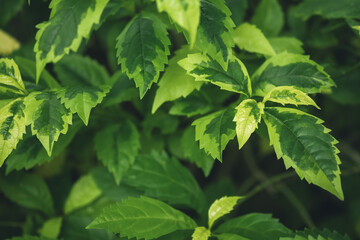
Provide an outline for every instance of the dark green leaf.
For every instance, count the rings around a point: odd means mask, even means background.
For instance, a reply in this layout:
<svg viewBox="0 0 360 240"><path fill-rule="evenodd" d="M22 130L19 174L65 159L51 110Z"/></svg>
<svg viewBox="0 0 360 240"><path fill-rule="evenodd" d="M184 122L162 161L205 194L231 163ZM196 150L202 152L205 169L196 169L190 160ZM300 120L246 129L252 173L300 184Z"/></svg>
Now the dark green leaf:
<svg viewBox="0 0 360 240"><path fill-rule="evenodd" d="M178 99L171 108L169 112L170 114L191 117L197 115L201 115L211 111L212 107L210 101L207 96L201 93L201 92L196 91L191 94L185 98Z"/></svg>

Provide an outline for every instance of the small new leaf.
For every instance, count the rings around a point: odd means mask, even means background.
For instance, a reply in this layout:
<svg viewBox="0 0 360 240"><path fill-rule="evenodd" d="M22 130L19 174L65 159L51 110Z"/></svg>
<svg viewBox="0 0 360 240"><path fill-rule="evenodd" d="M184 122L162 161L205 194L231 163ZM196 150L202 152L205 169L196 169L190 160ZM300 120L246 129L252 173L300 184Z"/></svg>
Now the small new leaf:
<svg viewBox="0 0 360 240"><path fill-rule="evenodd" d="M228 197L226 196L216 200L210 207L208 213L208 220L209 230L213 226L214 222L223 216L231 212L234 208L240 199L244 198L243 197L235 196Z"/></svg>
<svg viewBox="0 0 360 240"><path fill-rule="evenodd" d="M284 86L280 87L277 87L273 89L269 92L267 94L263 99L263 103L266 103L266 101L270 101L282 104L283 105L288 104L292 104L297 106L300 105L311 105L319 109L320 109L318 105L305 93L291 86Z"/></svg>
<svg viewBox="0 0 360 240"><path fill-rule="evenodd" d="M114 204L104 209L102 213L91 223L86 227L88 228L105 229L110 232L119 233L121 237L135 238L139 239L143 238L147 240L150 239L154 239L172 232L179 230L194 229L197 225L192 219L183 213L158 200L157 200L142 196L139 198L134 198L130 197Z"/></svg>
<svg viewBox="0 0 360 240"><path fill-rule="evenodd" d="M323 121L313 116L296 109L276 107L265 108L264 118L268 129L270 140L270 144L274 146L278 159L282 157L284 161L286 169L293 167L302 180L304 177L308 182L319 186L343 200L343 194L341 186L339 163L341 163L338 155L339 151L334 145L338 142L329 134L330 130L326 128L321 124Z"/></svg>
<svg viewBox="0 0 360 240"><path fill-rule="evenodd" d="M166 28L166 26L155 16L151 14L143 12L133 18L118 37L116 46L117 50L118 63L121 64L122 71L126 73L129 78L133 78L140 92L140 98L142 98L153 83L158 81L160 71L164 71L164 66L168 61L167 55L170 54L169 48L170 42Z"/></svg>
<svg viewBox="0 0 360 240"><path fill-rule="evenodd" d="M236 122L236 131L239 147L239 149L241 149L243 145L247 142L253 132L254 132L261 120L261 115L262 115L264 111L263 110L264 107L262 103L258 103L254 100L252 99L248 99L243 101L236 107L237 111L235 116L233 120L234 121Z"/></svg>
<svg viewBox="0 0 360 240"><path fill-rule="evenodd" d="M211 235L211 234L210 230L204 227L197 227L192 235L192 240L208 240Z"/></svg>
<svg viewBox="0 0 360 240"><path fill-rule="evenodd" d="M229 91L240 93L250 96L251 94L251 84L249 75L245 66L241 61L234 56L229 57L229 61L228 66L226 71L219 64L219 63L207 56L199 53L195 54L190 54L185 58L179 61L178 64L186 70L189 75L194 77L196 81L206 81L218 86L222 89Z"/></svg>

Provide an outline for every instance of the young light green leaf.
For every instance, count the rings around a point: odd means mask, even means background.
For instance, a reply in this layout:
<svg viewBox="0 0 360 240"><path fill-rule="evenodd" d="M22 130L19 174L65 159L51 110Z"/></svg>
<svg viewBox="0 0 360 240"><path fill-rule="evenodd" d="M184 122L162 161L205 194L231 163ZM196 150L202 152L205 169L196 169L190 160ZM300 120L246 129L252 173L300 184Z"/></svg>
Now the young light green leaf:
<svg viewBox="0 0 360 240"><path fill-rule="evenodd" d="M234 41L237 46L241 49L245 50L249 52L259 53L265 55L271 56L275 55L275 52L268 40L263 34L260 29L259 29L254 25L252 25L248 23L243 23L235 29L234 34Z"/></svg>
<svg viewBox="0 0 360 240"><path fill-rule="evenodd" d="M199 141L201 150L203 148L207 154L209 154L215 159L222 161L222 152L225 148L229 141L233 139L236 135L235 128L235 122L233 122L236 110L230 107L230 108L213 113L198 119L191 124L195 126L195 139Z"/></svg>
<svg viewBox="0 0 360 240"><path fill-rule="evenodd" d="M101 191L97 186L91 174L88 174L83 176L78 180L77 180L73 186L65 203L64 210L65 214L68 214L75 210L85 206L92 202L96 199L101 195Z"/></svg>
<svg viewBox="0 0 360 240"><path fill-rule="evenodd" d="M211 235L211 234L210 230L204 227L196 227L194 233L192 235L192 240L208 240Z"/></svg>
<svg viewBox="0 0 360 240"><path fill-rule="evenodd" d="M276 87L271 90L267 94L263 99L263 103L265 103L268 101L279 103L283 105L288 104L292 104L297 106L300 105L311 105L319 109L320 109L318 105L305 93L291 86L282 86L280 87Z"/></svg>
<svg viewBox="0 0 360 240"><path fill-rule="evenodd" d="M190 45L193 46L195 42L196 38L197 31L200 20L200 0L156 0L157 5L159 12L165 11L170 16L173 21L188 32L190 39Z"/></svg>
<svg viewBox="0 0 360 240"><path fill-rule="evenodd" d="M140 148L140 139L138 131L135 125L129 121L124 122L116 125L109 126L97 133L95 137L95 149L98 157L102 162L114 176L117 184L119 184L124 174L134 162Z"/></svg>
<svg viewBox="0 0 360 240"><path fill-rule="evenodd" d="M229 91L240 93L250 96L251 94L251 84L249 75L245 66L241 61L234 56L229 57L229 61L227 71L224 70L217 62L213 60L208 56L199 53L195 54L190 54L185 58L179 61L178 64L186 70L189 75L194 77L196 81L206 81L218 86L222 89Z"/></svg>
<svg viewBox="0 0 360 240"><path fill-rule="evenodd" d="M210 55L212 59L215 59L226 72L229 60L232 55L232 48L234 44L232 36L233 36L233 29L235 26L230 16L232 12L226 7L225 1L213 0L201 0L201 8L200 23L198 28L197 37L195 45L204 55Z"/></svg>
<svg viewBox="0 0 360 240"><path fill-rule="evenodd" d="M318 93L329 89L335 85L335 84L330 77L324 70L322 66L309 59L309 56L287 53L285 52L280 54L276 55L264 62L252 76L252 80L254 95L259 96L265 96L272 88L280 86L292 86L306 93Z"/></svg>
<svg viewBox="0 0 360 240"><path fill-rule="evenodd" d="M278 219L273 218L270 214L255 213L251 213L227 221L219 226L215 231L216 234L221 233L229 233L236 234L248 239L255 240L277 240L281 237L285 237L292 236L292 231L284 226L283 224L279 223Z"/></svg>
<svg viewBox="0 0 360 240"><path fill-rule="evenodd" d="M128 171L124 177L125 183L145 192L145 195L159 199L167 202L170 204L187 206L200 212L204 209L205 197L201 189L192 174L174 158L170 158L165 152L159 153L154 151L150 154L138 156L134 164Z"/></svg>
<svg viewBox="0 0 360 240"><path fill-rule="evenodd" d="M277 0L262 0L261 2L256 9L256 10L251 20L251 23L254 24L263 31L266 36L274 36L278 35L281 31L283 27L284 23L284 14L282 10L281 6Z"/></svg>
<svg viewBox="0 0 360 240"><path fill-rule="evenodd" d="M244 198L243 197L237 196L231 196L229 197L225 196L213 202L209 209L208 214L208 223L209 229L211 229L215 221L222 217L223 216L231 212L240 199Z"/></svg>
<svg viewBox="0 0 360 240"><path fill-rule="evenodd" d="M61 89L57 91L57 97L61 99L61 103L68 109L73 113L77 113L84 123L86 125L88 125L89 118L92 107L93 109L97 105L102 102L103 99L110 89L110 86L104 85L99 87L77 86L73 86Z"/></svg>
<svg viewBox="0 0 360 240"><path fill-rule="evenodd" d="M286 169L293 167L302 180L304 177L308 182L319 186L343 200L343 194L341 186L339 163L341 163L338 155L339 151L334 145L338 142L329 134L330 130L326 128L322 125L322 120L296 109L276 107L272 108L265 108L264 118L268 129L271 145L273 145L278 158L283 158Z"/></svg>
<svg viewBox="0 0 360 240"><path fill-rule="evenodd" d="M49 21L41 23L37 25L38 31L36 35L36 42L34 48L36 55L36 70L37 82L42 71L47 63L52 62L56 63L65 55L71 51L77 51L81 43L83 38L88 38L90 34L92 27L99 22L102 13L109 0L91 0L87 1L59 0L52 0L49 7L52 9Z"/></svg>
<svg viewBox="0 0 360 240"><path fill-rule="evenodd" d="M151 14L143 12L133 18L118 37L116 46L117 50L118 63L121 64L122 71L126 73L129 78L133 78L140 92L140 98L142 98L151 86L153 82L157 82L159 77L160 71L164 71L164 66L168 61L167 55L170 54L169 48L170 42L166 28L166 26L155 16Z"/></svg>
<svg viewBox="0 0 360 240"><path fill-rule="evenodd" d="M164 102L168 101L172 101L181 97L185 97L195 90L199 90L203 83L204 82L196 82L194 77L187 75L185 70L177 64L178 61L186 57L188 53L191 53L188 48L183 48L175 52L175 56L169 60L169 64L167 68L159 82L159 87L156 93L152 109L153 114Z"/></svg>
<svg viewBox="0 0 360 240"><path fill-rule="evenodd" d="M218 240L251 240L248 238L246 238L236 234L226 233L222 233L224 234L217 234L216 236Z"/></svg>
<svg viewBox="0 0 360 240"><path fill-rule="evenodd" d="M262 103L258 103L252 99L248 99L243 101L236 107L237 111L233 121L237 122L236 123L236 133L239 145L239 149L241 149L243 145L247 142L253 132L254 132L261 120L261 116L264 112L264 106Z"/></svg>
<svg viewBox="0 0 360 240"><path fill-rule="evenodd" d="M0 29L0 43L1 41L0 50L0 55L7 56L11 54L15 51L20 48L20 44L19 41L9 34L4 31Z"/></svg>
<svg viewBox="0 0 360 240"><path fill-rule="evenodd" d="M0 177L0 190L12 201L24 207L41 211L50 216L54 214L53 201L49 190L46 184L43 179L33 174L13 174L6 177Z"/></svg>
<svg viewBox="0 0 360 240"><path fill-rule="evenodd" d="M178 230L192 229L196 228L196 223L189 217L183 213L158 200L153 199L142 196L139 198L130 198L122 200L122 202L118 202L104 209L102 214L101 214L92 222L86 227L88 228L105 229L112 232L119 233L121 237L153 239Z"/></svg>
<svg viewBox="0 0 360 240"><path fill-rule="evenodd" d="M182 98L175 101L173 106L170 108L169 113L173 115L177 115L190 117L201 114L201 115L206 113L212 110L212 106L210 102L210 100L206 95L201 92L197 91L196 91L191 94L185 98Z"/></svg>
<svg viewBox="0 0 360 240"><path fill-rule="evenodd" d="M0 60L0 93L4 94L2 93L10 92L17 95L23 95L27 94L27 92L23 83L19 69L16 63L11 59L3 58L1 59Z"/></svg>
<svg viewBox="0 0 360 240"><path fill-rule="evenodd" d="M55 217L57 218L52 218L48 220L44 223L42 227L39 231L40 235L45 238L53 239L57 239L59 235L61 230L62 220L63 220L62 217Z"/></svg>
<svg viewBox="0 0 360 240"><path fill-rule="evenodd" d="M304 54L304 49L302 48L303 44L301 41L296 38L292 37L274 37L268 39L272 47L278 55L279 53L285 52L297 54Z"/></svg>
<svg viewBox="0 0 360 240"><path fill-rule="evenodd" d="M64 134L67 132L69 124L72 124L72 115L61 103L57 98L57 94L53 90L48 92L33 92L27 97L25 113L26 119L26 124L31 124L32 134L37 136L40 141L46 150L50 157L52 152L53 146L55 141L57 141L61 133Z"/></svg>
<svg viewBox="0 0 360 240"><path fill-rule="evenodd" d="M25 106L23 98L18 98L0 109L0 167L2 166L5 160L9 155L16 147L19 141L23 138L23 134L25 133L26 129L25 116L24 112Z"/></svg>

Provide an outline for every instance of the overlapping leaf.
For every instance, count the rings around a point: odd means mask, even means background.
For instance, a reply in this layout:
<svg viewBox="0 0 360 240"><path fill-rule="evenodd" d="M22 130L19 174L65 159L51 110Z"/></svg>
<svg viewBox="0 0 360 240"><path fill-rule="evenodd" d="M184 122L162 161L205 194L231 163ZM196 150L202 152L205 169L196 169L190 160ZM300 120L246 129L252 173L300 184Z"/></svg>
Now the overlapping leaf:
<svg viewBox="0 0 360 240"><path fill-rule="evenodd" d="M78 0L52 0L49 7L52 9L49 21L37 25L38 31L36 35L36 43L34 47L34 50L36 54L36 69L37 81L41 73L47 63L59 61L62 57L70 52L70 50L77 51L83 39L84 38L88 38L93 26L99 22L101 15L105 7L109 0L90 0L86 1Z"/></svg>
<svg viewBox="0 0 360 240"><path fill-rule="evenodd" d="M292 86L306 93L318 93L329 89L335 85L330 77L323 69L320 65L309 59L309 56L300 55L288 53L285 52L277 55L269 59L256 71L252 77L253 89L254 95L261 96L265 96L272 88L280 86Z"/></svg>
<svg viewBox="0 0 360 240"><path fill-rule="evenodd" d="M338 142L329 134L330 130L326 128L321 124L323 121L311 115L305 113L299 110L287 108L275 107L271 108L266 108L264 118L269 132L270 142L274 147L278 158L283 157L286 169L293 167L302 180L304 177L308 182L319 186L335 195L340 199L343 199L343 193L341 187L339 163L340 165L340 160L338 156L339 151L334 145Z"/></svg>
<svg viewBox="0 0 360 240"><path fill-rule="evenodd" d="M208 214L208 220L209 230L213 226L214 222L223 216L229 213L233 210L235 206L242 197L234 196L229 197L225 196L213 202L209 209Z"/></svg>
<svg viewBox="0 0 360 240"><path fill-rule="evenodd" d="M135 238L139 239L143 238L148 239L154 239L172 232L184 229L193 229L196 227L196 223L189 217L183 213L158 200L152 199L143 196L139 198L129 198L108 207L104 209L102 214L96 218L93 222L89 224L87 228L107 229L109 231L119 233L121 237Z"/></svg>
<svg viewBox="0 0 360 240"><path fill-rule="evenodd" d="M251 96L251 84L249 75L245 66L241 61L234 56L229 57L229 61L227 70L224 70L216 61L205 55L197 53L198 54L190 54L185 58L179 61L179 65L185 69L189 75L194 77L196 81L206 81L218 86L222 89L229 91L241 93Z"/></svg>
<svg viewBox="0 0 360 240"><path fill-rule="evenodd" d="M299 40L297 38L291 37L274 37L268 39L272 47L277 54L284 52L292 53L297 54L304 54L303 43Z"/></svg>
<svg viewBox="0 0 360 240"><path fill-rule="evenodd" d="M168 61L167 55L170 55L169 48L170 42L166 28L166 27L156 16L143 12L135 17L128 24L118 37L116 46L117 50L118 63L121 64L122 71L126 73L129 78L133 78L140 92L140 98L142 98L153 83L158 81L160 71L164 71L164 66Z"/></svg>
<svg viewBox="0 0 360 240"><path fill-rule="evenodd" d="M209 231L207 228L203 227L197 227L192 235L192 240L208 240L211 235L210 229Z"/></svg>
<svg viewBox="0 0 360 240"><path fill-rule="evenodd" d="M200 145L200 148L204 148L205 152L211 155L215 159L222 161L222 152L225 148L229 141L235 137L235 122L233 122L236 110L230 107L230 108L213 113L198 119L194 121L192 125L195 125L195 139L199 141Z"/></svg>

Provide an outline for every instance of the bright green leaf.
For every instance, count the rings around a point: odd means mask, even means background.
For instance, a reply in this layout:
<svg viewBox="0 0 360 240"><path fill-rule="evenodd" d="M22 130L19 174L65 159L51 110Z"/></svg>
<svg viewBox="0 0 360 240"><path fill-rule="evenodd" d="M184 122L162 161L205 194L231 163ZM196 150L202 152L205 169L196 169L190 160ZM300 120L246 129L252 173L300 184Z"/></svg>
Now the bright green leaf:
<svg viewBox="0 0 360 240"><path fill-rule="evenodd" d="M36 35L36 43L34 47L34 50L36 54L36 68L37 82L42 71L47 63L52 62L56 63L65 55L71 51L77 51L83 39L89 37L92 27L99 22L102 13L109 0L91 0L85 1L61 0L52 0L49 7L52 9L49 21L41 23L37 25L38 31Z"/></svg>
<svg viewBox="0 0 360 240"><path fill-rule="evenodd" d="M50 91L48 92L33 92L27 97L25 113L28 119L26 119L27 124L31 123L32 134L37 136L40 141L46 150L50 157L52 152L53 146L55 141L57 141L61 133L65 135L68 129L68 125L72 123L72 115L61 103L57 96L56 92Z"/></svg>
<svg viewBox="0 0 360 240"><path fill-rule="evenodd" d="M73 113L77 113L84 123L86 125L88 125L89 118L91 109L100 103L101 103L107 92L109 92L109 86L104 86L99 87L77 86L73 86L61 89L57 91L57 96L61 99L61 103Z"/></svg>
<svg viewBox="0 0 360 240"><path fill-rule="evenodd" d="M268 39L272 47L278 55L279 53L285 52L297 54L304 54L304 49L302 48L303 44L301 41L296 38L292 37L274 37Z"/></svg>
<svg viewBox="0 0 360 240"><path fill-rule="evenodd" d="M297 106L300 105L311 105L319 109L320 109L316 103L305 93L291 86L280 86L282 87L278 87L274 88L270 91L265 96L262 103L266 103L266 101L270 101L282 104L283 105L288 104L292 104Z"/></svg>
<svg viewBox="0 0 360 240"><path fill-rule="evenodd" d="M9 34L4 31L0 29L0 43L1 41L0 50L0 55L2 55L6 56L11 54L15 51L20 48L20 44L19 41Z"/></svg>
<svg viewBox="0 0 360 240"><path fill-rule="evenodd" d="M206 81L218 86L222 89L229 91L245 94L249 96L251 95L251 84L249 75L245 66L241 61L234 56L230 57L228 67L226 72L218 63L207 56L198 53L196 54L190 54L185 58L179 61L179 65L185 69L189 75L195 77L195 81Z"/></svg>
<svg viewBox="0 0 360 240"><path fill-rule="evenodd" d="M292 231L287 228L269 214L255 213L251 213L227 221L219 226L215 231L215 233L228 233L237 234L243 237L253 240L277 240L281 237L285 237L292 236Z"/></svg>
<svg viewBox="0 0 360 240"><path fill-rule="evenodd" d="M240 199L244 198L243 197L235 196L231 196L229 197L225 196L213 202L209 209L208 214L208 220L209 230L213 226L214 222L223 216L231 212L234 208Z"/></svg>
<svg viewBox="0 0 360 240"><path fill-rule="evenodd" d="M192 235L192 240L208 240L211 235L211 234L210 230L204 227L197 227Z"/></svg>
<svg viewBox="0 0 360 240"><path fill-rule="evenodd" d="M204 207L205 197L201 189L192 174L183 166L180 163L177 159L169 157L165 152L159 153L154 151L150 154L138 156L134 164L128 171L124 177L125 183L145 192L145 195L156 198L174 205L183 205L194 209L201 212Z"/></svg>
<svg viewBox="0 0 360 240"><path fill-rule="evenodd" d="M19 69L16 63L11 59L3 58L1 59L0 60L0 93L3 94L7 92L10 92L17 95L25 95L27 92L23 83Z"/></svg>
<svg viewBox="0 0 360 240"><path fill-rule="evenodd" d="M254 25L252 25L248 23L243 23L235 29L234 36L234 41L237 46L241 49L250 52L258 53L271 56L275 55L275 52L268 40L263 34L260 29L259 29Z"/></svg>
<svg viewBox="0 0 360 240"><path fill-rule="evenodd" d="M122 200L122 202L118 202L104 209L102 214L96 218L93 222L88 225L87 228L105 229L112 232L120 233L120 237L153 239L181 229L192 229L196 228L196 223L189 217L183 213L158 200L152 199L143 196L139 198L130 198Z"/></svg>
<svg viewBox="0 0 360 240"><path fill-rule="evenodd" d="M117 50L118 63L121 64L122 71L126 73L129 78L133 78L140 92L140 98L142 98L151 86L153 82L157 82L159 77L160 71L164 71L164 66L168 61L167 55L170 54L169 48L170 42L166 28L166 27L156 16L146 13L141 13L133 18L118 37L116 46Z"/></svg>
<svg viewBox="0 0 360 240"><path fill-rule="evenodd" d="M256 96L265 96L272 88L280 86L292 86L306 93L318 93L329 89L335 85L331 78L324 70L322 66L309 59L309 56L287 53L285 52L272 57L266 61L257 70L252 77L253 91Z"/></svg>
<svg viewBox="0 0 360 240"><path fill-rule="evenodd" d="M273 145L278 158L283 158L286 169L293 167L302 180L304 178L310 183L317 185L330 192L343 201L343 195L341 185L339 164L341 163L338 155L339 151L334 145L338 142L329 134L330 130L326 128L321 124L323 121L313 116L296 109L286 108L274 107L272 108L265 108L265 113L264 118L268 129L271 145Z"/></svg>
<svg viewBox="0 0 360 240"><path fill-rule="evenodd" d="M173 21L183 28L189 33L190 39L190 45L193 46L195 42L196 38L197 31L200 20L200 0L156 0L157 5L159 12L165 11L170 16Z"/></svg>
<svg viewBox="0 0 360 240"><path fill-rule="evenodd" d="M98 157L102 162L114 176L115 179L118 185L119 184L124 174L134 162L140 148L140 143L139 134L137 129L135 125L129 121L124 122L116 125L109 126L97 133L95 140L95 149Z"/></svg>
<svg viewBox="0 0 360 240"><path fill-rule="evenodd" d="M237 111L235 116L233 120L234 121L236 122L236 133L238 141L239 147L239 149L247 142L253 132L254 132L261 120L261 115L263 114L263 110L264 106L252 99L248 99L243 101L236 107Z"/></svg>
<svg viewBox="0 0 360 240"><path fill-rule="evenodd" d="M195 139L199 141L201 150L203 148L207 154L209 154L215 159L222 161L222 152L225 148L229 141L233 139L236 135L235 130L235 122L233 122L236 110L230 107L230 108L213 113L198 119L191 124L195 126Z"/></svg>
<svg viewBox="0 0 360 240"><path fill-rule="evenodd" d="M188 48L183 48L175 52L175 56L169 60L169 64L165 72L159 82L159 87L156 93L152 109L153 114L165 101L172 101L181 97L185 97L195 90L199 90L203 83L204 82L196 82L194 77L187 75L185 70L177 64L178 61L186 57L190 52Z"/></svg>
<svg viewBox="0 0 360 240"><path fill-rule="evenodd" d="M39 231L40 235L43 237L51 239L57 239L60 233L62 222L62 217L55 217L57 218L52 218L48 220L44 223L42 227Z"/></svg>

